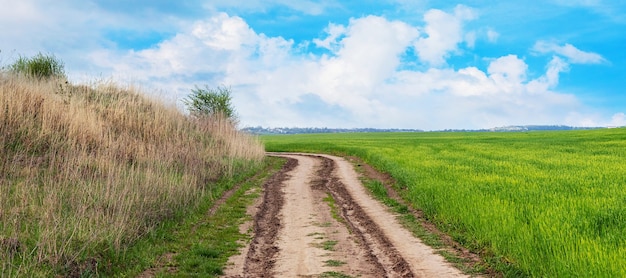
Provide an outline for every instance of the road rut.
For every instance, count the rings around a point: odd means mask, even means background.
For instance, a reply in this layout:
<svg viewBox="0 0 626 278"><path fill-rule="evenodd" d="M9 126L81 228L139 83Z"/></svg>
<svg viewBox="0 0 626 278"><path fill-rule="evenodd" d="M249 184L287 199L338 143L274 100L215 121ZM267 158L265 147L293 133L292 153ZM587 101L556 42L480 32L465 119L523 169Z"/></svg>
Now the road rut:
<svg viewBox="0 0 626 278"><path fill-rule="evenodd" d="M253 240L243 249L245 254L231 258L230 264L225 273L226 277L452 277L466 277L459 270L453 267L431 248L423 243L400 225L393 214L366 192L351 164L342 158L333 156L290 153L272 153L269 155L283 157L288 160L283 170L266 182L262 200L255 210Z"/></svg>

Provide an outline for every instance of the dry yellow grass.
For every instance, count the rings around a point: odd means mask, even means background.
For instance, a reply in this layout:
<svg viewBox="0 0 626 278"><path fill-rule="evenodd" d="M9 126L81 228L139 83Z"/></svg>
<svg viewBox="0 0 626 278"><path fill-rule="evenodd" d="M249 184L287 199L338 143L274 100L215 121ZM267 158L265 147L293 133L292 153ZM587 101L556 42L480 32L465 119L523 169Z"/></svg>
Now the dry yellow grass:
<svg viewBox="0 0 626 278"><path fill-rule="evenodd" d="M121 252L126 245L181 209L195 205L199 199L211 193L211 182L262 161L264 148L257 138L238 132L228 120L218 118L190 119L175 109L146 98L133 89L106 83L75 86L60 80L36 81L0 72L0 276L17 276L29 273L30 269L66 267L102 252Z"/></svg>

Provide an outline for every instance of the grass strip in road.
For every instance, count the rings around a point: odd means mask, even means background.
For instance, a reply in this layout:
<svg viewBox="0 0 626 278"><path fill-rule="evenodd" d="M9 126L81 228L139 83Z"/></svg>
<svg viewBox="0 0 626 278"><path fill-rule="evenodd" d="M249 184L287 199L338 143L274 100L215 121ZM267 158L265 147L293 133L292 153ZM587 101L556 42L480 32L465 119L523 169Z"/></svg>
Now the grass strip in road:
<svg viewBox="0 0 626 278"><path fill-rule="evenodd" d="M239 233L239 227L244 221L251 219L246 214L246 208L259 196L263 182L269 177L280 170L284 162L282 158L267 157L263 168L258 172L243 173L231 180L223 181L225 188L237 188L233 194L212 214L208 213L215 204L215 200L206 200L194 213L184 217L182 221L166 223L133 246L109 268L109 273L102 273L108 276L136 276L140 275L163 277L173 276L178 277L216 277L222 274L229 257L237 253L241 246L241 242L250 240L250 235Z"/></svg>
<svg viewBox="0 0 626 278"><path fill-rule="evenodd" d="M329 260L325 261L325 263L326 266L335 267L341 266L345 264L346 264L346 262L337 260Z"/></svg>
<svg viewBox="0 0 626 278"><path fill-rule="evenodd" d="M327 197L326 197L322 200L325 201L328 205L330 207L330 211L333 218L334 219L339 222L345 224L343 225L347 224L344 218L341 217L338 209L336 205L335 199L333 197L330 193L327 193Z"/></svg>
<svg viewBox="0 0 626 278"><path fill-rule="evenodd" d="M319 275L319 278L351 278L353 277L340 272L331 271L327 271Z"/></svg>
<svg viewBox="0 0 626 278"><path fill-rule="evenodd" d="M324 250L330 251L334 251L334 246L339 242L335 240L326 240L318 245L318 247L322 248Z"/></svg>

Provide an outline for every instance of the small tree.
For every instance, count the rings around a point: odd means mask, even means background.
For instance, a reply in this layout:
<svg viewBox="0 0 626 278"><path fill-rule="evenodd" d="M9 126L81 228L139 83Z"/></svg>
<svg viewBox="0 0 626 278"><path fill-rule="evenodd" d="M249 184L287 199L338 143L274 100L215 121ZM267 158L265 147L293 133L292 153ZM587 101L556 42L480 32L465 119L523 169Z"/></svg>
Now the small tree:
<svg viewBox="0 0 626 278"><path fill-rule="evenodd" d="M193 116L214 116L218 115L223 116L229 119L233 122L237 122L237 117L231 102L232 98L230 88L224 87L217 87L216 89L212 89L207 86L204 88L200 88L196 86L192 91L192 92L187 98L183 99L183 102Z"/></svg>
<svg viewBox="0 0 626 278"><path fill-rule="evenodd" d="M66 78L64 66L63 62L58 59L53 55L45 55L41 53L29 58L20 56L14 63L9 66L9 69L13 72L19 74L23 74L27 76L39 79L58 78Z"/></svg>

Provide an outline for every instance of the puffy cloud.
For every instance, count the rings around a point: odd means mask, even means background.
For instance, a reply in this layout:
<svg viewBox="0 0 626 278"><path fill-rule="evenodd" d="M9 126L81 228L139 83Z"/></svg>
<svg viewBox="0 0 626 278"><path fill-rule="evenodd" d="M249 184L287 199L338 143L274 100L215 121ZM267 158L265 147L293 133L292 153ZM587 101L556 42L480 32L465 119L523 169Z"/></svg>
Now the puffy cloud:
<svg viewBox="0 0 626 278"><path fill-rule="evenodd" d="M488 68L488 72L494 81L498 83L511 83L518 84L524 82L526 79L526 72L528 68L527 64L523 60L519 59L516 55L509 55L507 56L501 57L491 62Z"/></svg>
<svg viewBox="0 0 626 278"><path fill-rule="evenodd" d="M352 20L346 30L345 38L338 42L340 46L333 57L323 57L319 59L320 71L320 84L327 84L326 89L330 98L333 93L340 94L340 86L349 86L351 90L365 94L373 89L375 85L381 82L391 75L400 62L399 57L417 36L418 32L415 28L398 21L389 21L381 17L370 16Z"/></svg>
<svg viewBox="0 0 626 278"><path fill-rule="evenodd" d="M547 68L545 74L535 79L527 80L527 64L515 55L507 55L491 61L486 73L475 67L468 67L457 70L432 68L424 72L412 71L402 71L395 74L393 81L387 85L388 90L408 95L400 98L406 108L401 114L410 122L419 122L422 128L433 128L444 121L447 127L454 128L480 127L484 128L515 124L542 123L562 123L570 112L580 108L580 104L573 95L563 94L552 91L555 71L556 65ZM416 112L411 115L409 106ZM402 103L393 104L402 107Z"/></svg>
<svg viewBox="0 0 626 278"><path fill-rule="evenodd" d="M609 126L626 126L626 114L621 112L613 115Z"/></svg>
<svg viewBox="0 0 626 278"><path fill-rule="evenodd" d="M344 35L345 35L346 30L345 26L341 25L337 25L332 23L331 22L325 31L329 35L325 39L321 40L322 39L313 39L313 42L316 46L328 49L329 50L336 51L338 46L338 39Z"/></svg>
<svg viewBox="0 0 626 278"><path fill-rule="evenodd" d="M583 126L594 127L626 127L626 115L624 112L620 112L610 115L604 115L597 113L586 113L584 114L579 112L573 111L568 116L565 121L566 124Z"/></svg>
<svg viewBox="0 0 626 278"><path fill-rule="evenodd" d="M229 17L226 13L222 13L206 21L197 22L194 26L191 32L191 35L200 40L206 45L217 50L236 50L245 45L254 45L256 35L254 32L247 24L244 20L238 17Z"/></svg>
<svg viewBox="0 0 626 278"><path fill-rule="evenodd" d="M414 46L419 55L419 57L422 61L427 62L434 66L440 66L445 64L445 58L452 52L458 51L458 44L464 40L463 29L463 22L474 19L476 16L475 12L470 8L459 4L455 9L453 15L440 10L432 9L425 13L424 18L426 25L424 28L424 32L427 36L416 41ZM469 44L474 45L474 40L473 36L468 36Z"/></svg>
<svg viewBox="0 0 626 278"><path fill-rule="evenodd" d="M149 49L123 52L95 52L92 57L102 68L110 68L120 76L131 76L135 80L176 93L178 97L184 96L193 84L215 86L221 85L232 86L235 101L243 125L286 126L374 127L403 127L429 129L454 128L484 128L515 124L559 124L564 122L577 125L588 123L590 118L576 114L582 106L574 96L555 91L561 74L569 69L569 58L556 55L546 66L544 74L534 79L528 78L528 64L516 55L507 55L491 59L485 71L473 66L458 69L435 67L417 69L405 68L401 57L413 47L419 52L420 29L433 34L452 29L460 35L452 41L436 40L423 43L445 46L447 50L430 56L418 53L420 59L431 57L433 62L444 61L447 53L456 49L464 36L460 23L473 17L472 11L459 5L453 15L437 11L430 11L432 17L455 18L459 26L441 28L436 31L376 16L351 19L348 25L329 24L324 38L313 40L316 45L329 50L324 54L304 53L290 40L258 34L242 18L221 13L205 20L195 22L182 32ZM426 22L432 28L435 21Z"/></svg>
<svg viewBox="0 0 626 278"><path fill-rule="evenodd" d="M563 60L558 57L555 56L549 63L547 67L547 70L545 78L549 86L555 86L558 84L559 80L559 75L561 72L568 71L569 69L569 65L563 61Z"/></svg>
<svg viewBox="0 0 626 278"><path fill-rule="evenodd" d="M541 54L554 53L567 58L570 63L579 64L597 64L606 62L606 60L600 55L596 53L582 51L570 44L566 44L562 46L560 46L555 43L543 41L537 41L531 50Z"/></svg>

